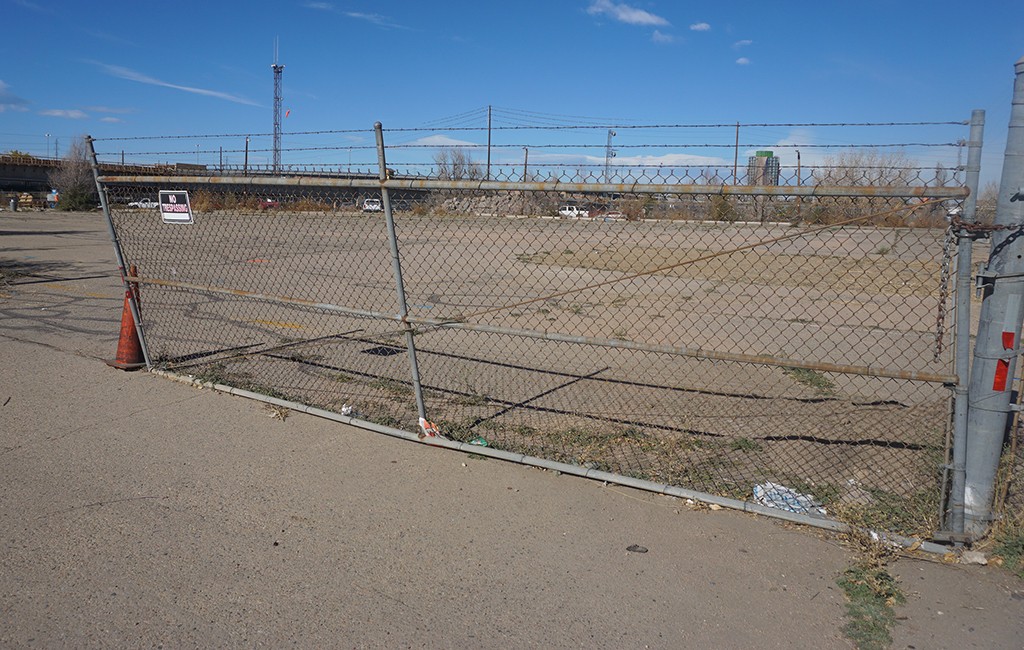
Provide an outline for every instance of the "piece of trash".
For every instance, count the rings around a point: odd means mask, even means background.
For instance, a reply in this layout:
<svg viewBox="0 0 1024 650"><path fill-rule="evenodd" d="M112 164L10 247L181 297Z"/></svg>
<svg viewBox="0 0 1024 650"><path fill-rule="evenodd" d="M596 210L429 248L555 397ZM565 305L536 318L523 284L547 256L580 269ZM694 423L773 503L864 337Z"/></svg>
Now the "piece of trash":
<svg viewBox="0 0 1024 650"><path fill-rule="evenodd" d="M489 445L488 441L484 438L480 436L470 439L469 444L484 447L488 447Z"/></svg>
<svg viewBox="0 0 1024 650"><path fill-rule="evenodd" d="M434 437L439 436L440 432L436 424L428 421L424 418L419 418L419 424L423 434L419 437Z"/></svg>
<svg viewBox="0 0 1024 650"><path fill-rule="evenodd" d="M467 467L467 463L464 462L462 463L461 464L462 467Z"/></svg>
<svg viewBox="0 0 1024 650"><path fill-rule="evenodd" d="M988 565L988 560L983 552L977 551L965 551L961 554L960 561L961 564L972 565Z"/></svg>
<svg viewBox="0 0 1024 650"><path fill-rule="evenodd" d="M352 406L346 404L342 406L340 413L345 416L350 416L353 414L354 410Z"/></svg>
<svg viewBox="0 0 1024 650"><path fill-rule="evenodd" d="M800 514L826 515L825 509L816 503L812 497L798 492L790 488L770 482L754 485L753 491L754 501L767 507L779 509Z"/></svg>
<svg viewBox="0 0 1024 650"><path fill-rule="evenodd" d="M626 548L627 551L637 553L647 553L649 548L635 544L634 544Z"/></svg>
<svg viewBox="0 0 1024 650"><path fill-rule="evenodd" d="M722 506L721 506L717 504L709 504L709 509L713 511L717 511L722 509Z"/></svg>

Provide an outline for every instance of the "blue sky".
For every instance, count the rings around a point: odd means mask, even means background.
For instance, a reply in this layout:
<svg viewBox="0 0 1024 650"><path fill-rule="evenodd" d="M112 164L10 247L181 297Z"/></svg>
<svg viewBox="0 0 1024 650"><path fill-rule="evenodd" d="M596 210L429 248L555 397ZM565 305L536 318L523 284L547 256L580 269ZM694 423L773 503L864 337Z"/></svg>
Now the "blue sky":
<svg viewBox="0 0 1024 650"><path fill-rule="evenodd" d="M263 133L272 131L272 64L275 37L284 66L285 145L308 149L286 153L286 162L344 163L349 153L311 148L372 145L365 132L288 137L290 131L367 130L379 119L388 129L436 125L485 126L486 106L493 106L497 124L669 124L866 122L967 120L975 107L987 110L985 178L998 178L1009 112L1014 62L1024 54L1024 27L1019 2L875 2L700 2L657 0L392 1L154 2L0 0L4 26L0 46L8 65L0 71L0 149L41 154L86 132L98 138L163 135ZM967 135L964 128L819 129L810 126L745 129L742 141L759 144L947 141ZM691 149L643 151L639 144L732 140L731 130L663 133L656 130L616 132L617 156L653 161L672 155L724 160L728 151ZM602 159L605 130L579 132L500 132L496 161L522 157L521 142L578 142L599 147L560 154L592 161ZM238 151L236 139L101 142L100 151L178 151L168 157L211 163L219 148ZM388 134L390 143L486 142L484 132L428 130ZM909 153L951 164L956 153L935 150ZM430 149L413 149L404 155L429 161ZM355 149L356 162L375 160L370 150ZM539 162L548 154L539 147L529 157Z"/></svg>

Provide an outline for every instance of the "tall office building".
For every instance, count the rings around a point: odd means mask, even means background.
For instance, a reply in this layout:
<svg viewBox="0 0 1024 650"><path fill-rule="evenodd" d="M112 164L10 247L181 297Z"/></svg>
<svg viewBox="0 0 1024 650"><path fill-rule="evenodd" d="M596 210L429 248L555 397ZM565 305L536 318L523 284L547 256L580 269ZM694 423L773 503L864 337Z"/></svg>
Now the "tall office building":
<svg viewBox="0 0 1024 650"><path fill-rule="evenodd" d="M775 157L772 151L757 151L755 155L748 158L747 185L778 185L780 174L780 159Z"/></svg>

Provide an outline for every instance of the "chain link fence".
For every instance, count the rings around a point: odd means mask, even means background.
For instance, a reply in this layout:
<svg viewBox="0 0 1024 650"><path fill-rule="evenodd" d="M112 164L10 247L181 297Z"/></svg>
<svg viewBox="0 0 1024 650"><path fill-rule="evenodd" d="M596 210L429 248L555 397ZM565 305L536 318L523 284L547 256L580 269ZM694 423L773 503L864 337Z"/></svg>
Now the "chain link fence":
<svg viewBox="0 0 1024 650"><path fill-rule="evenodd" d="M894 175L870 164L857 169L781 169L769 180L753 160L747 169L622 166L453 166L449 160L428 169L387 167L382 176L310 170L292 175L260 174L248 168L101 177L116 241L141 290L141 326L151 366L408 431L422 431L471 444L825 518L850 518L891 531L925 536L940 528L949 453L952 371L950 272L956 261L947 215L967 194L958 181L926 168L902 168ZM188 191L195 222L167 225L156 208L137 206L160 190Z"/></svg>

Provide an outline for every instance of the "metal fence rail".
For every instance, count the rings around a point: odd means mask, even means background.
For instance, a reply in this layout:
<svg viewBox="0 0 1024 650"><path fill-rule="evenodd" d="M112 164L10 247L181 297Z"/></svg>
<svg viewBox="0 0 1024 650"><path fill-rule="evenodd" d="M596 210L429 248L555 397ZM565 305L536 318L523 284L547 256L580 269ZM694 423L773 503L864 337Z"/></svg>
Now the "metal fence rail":
<svg viewBox="0 0 1024 650"><path fill-rule="evenodd" d="M745 501L809 497L790 507L832 519L853 512L860 521L905 534L927 534L939 528L950 434L952 367L951 271L956 261L955 241L948 235L946 213L968 194L962 186L915 175L896 185L730 185L665 178L663 171L616 171L523 181L522 169L490 169L490 180L415 176L390 172L380 147L379 178L325 174L292 176L211 174L110 176L99 178L116 241L141 290L140 324L152 366L410 431L426 428L446 438ZM163 224L157 211L127 205L160 189L188 190L195 219L191 225ZM383 198L383 213L361 211L365 198Z"/></svg>

